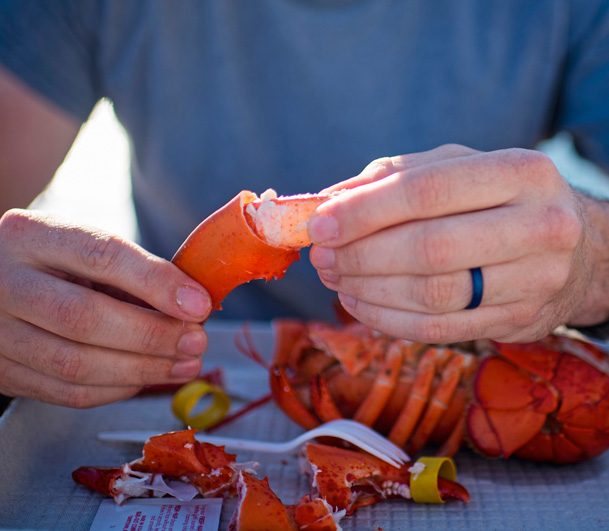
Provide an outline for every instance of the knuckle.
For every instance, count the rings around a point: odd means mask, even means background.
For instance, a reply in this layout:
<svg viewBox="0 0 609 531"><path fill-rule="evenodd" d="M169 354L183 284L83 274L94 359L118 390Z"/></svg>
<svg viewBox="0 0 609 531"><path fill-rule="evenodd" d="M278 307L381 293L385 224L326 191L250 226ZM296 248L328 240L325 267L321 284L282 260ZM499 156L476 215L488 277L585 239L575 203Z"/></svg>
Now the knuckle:
<svg viewBox="0 0 609 531"><path fill-rule="evenodd" d="M366 257L371 253L365 240L361 240L357 242L346 246L342 249L336 252L337 262L336 272L348 272L344 270L348 267L348 269L350 274L358 275L362 273L367 262Z"/></svg>
<svg viewBox="0 0 609 531"><path fill-rule="evenodd" d="M550 241L560 242L564 246L570 249L575 248L581 237L583 229L581 221L574 210L555 205L551 205L546 209L545 214L547 236Z"/></svg>
<svg viewBox="0 0 609 531"><path fill-rule="evenodd" d="M122 245L120 241L112 235L104 234L98 234L85 239L81 249L81 254L84 264L93 271L99 273L107 273L117 263L122 251Z"/></svg>
<svg viewBox="0 0 609 531"><path fill-rule="evenodd" d="M517 169L517 174L522 178L530 182L533 175L535 177L535 181L545 187L548 177L554 178L557 173L556 167L552 159L541 151L519 148L513 148L506 151L508 155L506 162L509 167L513 167Z"/></svg>
<svg viewBox="0 0 609 531"><path fill-rule="evenodd" d="M577 246L581 240L583 232L583 224L578 214L575 210L559 204L552 204L544 207L536 213L535 218L534 229L529 232L528 240L531 245L542 245L556 250L565 251L573 251Z"/></svg>
<svg viewBox="0 0 609 531"><path fill-rule="evenodd" d="M393 166L393 162L391 157L381 157L372 161L366 166L365 171L367 172L371 172L375 173L379 171L384 171L389 168Z"/></svg>
<svg viewBox="0 0 609 531"><path fill-rule="evenodd" d="M142 291L147 292L151 290L155 290L157 291L171 284L173 280L170 275L170 270L166 268L162 262L155 263L155 268L151 266L156 259L155 257L149 256L138 264L140 266L135 268L133 273L134 277L134 282L139 286Z"/></svg>
<svg viewBox="0 0 609 531"><path fill-rule="evenodd" d="M420 252L420 256L423 262L425 269L430 272L439 272L454 259L455 253L455 242L448 231L437 231L422 229L419 242Z"/></svg>
<svg viewBox="0 0 609 531"><path fill-rule="evenodd" d="M415 333L418 340L430 344L437 344L446 342L446 338L448 337L449 330L448 323L443 316L434 316L423 319L416 327Z"/></svg>
<svg viewBox="0 0 609 531"><path fill-rule="evenodd" d="M20 239L37 223L33 214L28 211L20 209L12 209L5 212L0 218L0 233L3 239L12 240L19 238Z"/></svg>
<svg viewBox="0 0 609 531"><path fill-rule="evenodd" d="M86 361L86 357L83 355L82 351L75 347L63 347L55 350L49 357L49 363L51 372L56 375L62 380L74 383L86 380L89 373Z"/></svg>
<svg viewBox="0 0 609 531"><path fill-rule="evenodd" d="M23 226L23 222L27 220L27 216L24 216L25 211L18 209L10 209L5 212L0 218L0 225L3 231L7 231L18 230Z"/></svg>
<svg viewBox="0 0 609 531"><path fill-rule="evenodd" d="M550 157L541 151L531 150L523 150L526 152L525 159L532 170L541 175L553 175L556 171L556 166Z"/></svg>
<svg viewBox="0 0 609 531"><path fill-rule="evenodd" d="M381 178L394 172L395 164L395 157L382 157L372 161L365 167L361 173L368 176L368 178L375 180Z"/></svg>
<svg viewBox="0 0 609 531"><path fill-rule="evenodd" d="M62 399L61 401L65 406L76 409L84 409L96 406L98 404L90 389L86 386L70 385L64 390Z"/></svg>
<svg viewBox="0 0 609 531"><path fill-rule="evenodd" d="M445 311L448 307L453 297L453 284L445 275L433 275L426 276L421 284L422 290L420 294L420 299L423 305L428 309L432 311L439 312Z"/></svg>
<svg viewBox="0 0 609 531"><path fill-rule="evenodd" d="M414 170L410 173L409 178L404 180L404 185L402 188L403 199L409 206L415 217L424 217L430 213L436 211L444 206L448 200L448 187L444 186L444 180L438 170L431 167L427 167L421 170Z"/></svg>
<svg viewBox="0 0 609 531"><path fill-rule="evenodd" d="M524 304L519 307L517 312L514 312L512 319L513 326L517 329L525 328L529 327L535 323L540 319L541 315L540 309L531 304Z"/></svg>
<svg viewBox="0 0 609 531"><path fill-rule="evenodd" d="M475 154L477 151L473 149L463 145L455 143L448 143L440 146L436 149L438 152L440 154L447 157L455 157Z"/></svg>
<svg viewBox="0 0 609 531"><path fill-rule="evenodd" d="M153 358L155 359L145 359L137 368L133 370L133 374L130 378L129 385L141 386L148 385L157 383L165 378L171 378L171 364L164 359Z"/></svg>
<svg viewBox="0 0 609 531"><path fill-rule="evenodd" d="M138 342L141 352L155 352L160 350L165 340L169 335L165 326L162 325L154 320L147 320L138 326L139 333Z"/></svg>
<svg viewBox="0 0 609 531"><path fill-rule="evenodd" d="M68 333L70 337L78 339L93 333L97 325L97 310L94 301L88 296L76 296L71 293L59 299L55 307L55 318L62 330Z"/></svg>

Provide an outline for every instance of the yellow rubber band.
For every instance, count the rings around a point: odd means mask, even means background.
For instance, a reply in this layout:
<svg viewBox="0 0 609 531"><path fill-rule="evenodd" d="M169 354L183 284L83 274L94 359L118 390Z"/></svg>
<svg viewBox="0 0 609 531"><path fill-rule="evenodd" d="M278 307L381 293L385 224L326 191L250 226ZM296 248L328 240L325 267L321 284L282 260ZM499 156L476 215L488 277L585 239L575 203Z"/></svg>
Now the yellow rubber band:
<svg viewBox="0 0 609 531"><path fill-rule="evenodd" d="M423 470L417 473L411 473L410 482L410 489L413 501L420 503L445 503L441 497L438 485L438 476L452 481L456 481L456 467L453 460L447 457L420 457L416 463L421 463L425 466Z"/></svg>
<svg viewBox="0 0 609 531"><path fill-rule="evenodd" d="M185 424L190 427L196 429L206 429L216 424L225 417L230 407L230 399L226 393L217 387L205 381L195 380L184 385L177 391L173 398L171 407L174 415ZM213 401L209 407L202 412L194 416L190 416L191 411L194 409L200 399L210 393L213 393Z"/></svg>

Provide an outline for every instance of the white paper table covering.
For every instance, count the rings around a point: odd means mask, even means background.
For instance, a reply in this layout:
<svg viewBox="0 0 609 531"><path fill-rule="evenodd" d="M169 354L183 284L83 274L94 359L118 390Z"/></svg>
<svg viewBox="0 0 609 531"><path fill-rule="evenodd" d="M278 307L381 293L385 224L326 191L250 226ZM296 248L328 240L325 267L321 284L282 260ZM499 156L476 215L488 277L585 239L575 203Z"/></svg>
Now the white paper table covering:
<svg viewBox="0 0 609 531"><path fill-rule="evenodd" d="M76 410L25 400L16 400L0 421L0 529L88 530L103 496L74 483L70 472L82 465L117 466L141 456L141 445L98 442L95 435L100 431L118 429L151 429L164 432L183 428L171 415L168 396L146 396L90 410ZM469 504L420 505L398 501L383 502L357 511L354 516L344 518L340 523L345 530L389 531L406 529L433 530L609 529L609 453L585 463L563 467L512 460L504 461L488 461L465 450L457 454L458 479L470 492L472 500ZM210 334L210 346L205 358L205 369L223 364L230 389L251 398L264 394L268 388L265 371L239 353L232 342L242 324L209 323L207 327ZM279 441L297 436L303 430L286 418L272 403L219 431L226 435ZM280 458L241 452L237 458L241 461L252 459L260 461L259 477L268 476L271 486L285 503L292 503L309 491L309 483L298 471L294 457ZM252 325L253 340L263 354L269 355L272 343L270 327L263 323ZM237 500L225 500L220 529L226 529Z"/></svg>

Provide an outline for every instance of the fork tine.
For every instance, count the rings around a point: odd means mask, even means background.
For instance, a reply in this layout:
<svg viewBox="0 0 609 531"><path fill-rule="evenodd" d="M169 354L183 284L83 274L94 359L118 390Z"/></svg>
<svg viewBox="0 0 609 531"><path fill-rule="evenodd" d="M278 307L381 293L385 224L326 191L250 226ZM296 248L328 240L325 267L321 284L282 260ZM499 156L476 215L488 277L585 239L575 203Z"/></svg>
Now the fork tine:
<svg viewBox="0 0 609 531"><path fill-rule="evenodd" d="M351 420L350 426L365 437L370 440L374 440L377 445L382 448L391 455L404 462L410 461L409 456L399 447L377 432L366 426Z"/></svg>
<svg viewBox="0 0 609 531"><path fill-rule="evenodd" d="M343 430L337 431L333 429L324 430L325 435L338 437L351 443L363 450L395 467L400 468L402 463L380 450L376 447L367 443L366 441Z"/></svg>
<svg viewBox="0 0 609 531"><path fill-rule="evenodd" d="M410 461L409 456L401 449L396 445L372 429L356 421L348 419L342 419L333 421L320 426L339 430L345 433L348 433L361 440L370 447L372 447L398 462L403 463Z"/></svg>

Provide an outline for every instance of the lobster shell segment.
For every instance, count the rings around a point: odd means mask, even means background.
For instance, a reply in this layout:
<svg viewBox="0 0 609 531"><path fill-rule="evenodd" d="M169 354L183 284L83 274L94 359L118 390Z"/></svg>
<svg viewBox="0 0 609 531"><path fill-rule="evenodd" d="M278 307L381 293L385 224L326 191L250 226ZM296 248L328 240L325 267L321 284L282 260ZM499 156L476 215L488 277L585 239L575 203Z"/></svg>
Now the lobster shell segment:
<svg viewBox="0 0 609 531"><path fill-rule="evenodd" d="M302 530L315 531L340 531L339 521L344 515L344 511L333 511L330 505L320 498L313 498L308 495L302 497L296 505L284 505L270 487L267 478L258 479L248 474L240 473L237 485L239 500L238 506L231 519L229 526L229 531L294 531Z"/></svg>
<svg viewBox="0 0 609 531"><path fill-rule="evenodd" d="M228 203L200 223L184 242L173 257L172 262L206 288L211 297L213 310L221 309L221 301L237 286L255 279L282 278L290 264L299 259L299 249L310 244L306 231L306 222L317 206L330 198L330 194L309 194L281 198L263 196L261 200L252 191L242 191Z"/></svg>
<svg viewBox="0 0 609 531"><path fill-rule="evenodd" d="M233 514L229 527L229 531L261 530L276 531L289 531L298 530L288 509L271 489L266 477L262 480L240 473L238 478L237 489L239 497L239 502L236 510Z"/></svg>

